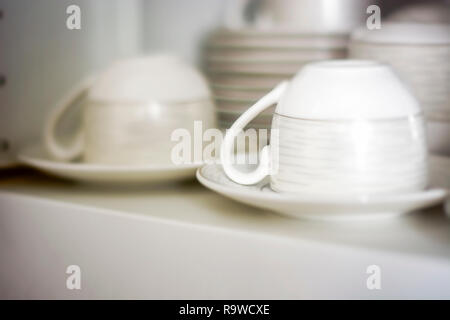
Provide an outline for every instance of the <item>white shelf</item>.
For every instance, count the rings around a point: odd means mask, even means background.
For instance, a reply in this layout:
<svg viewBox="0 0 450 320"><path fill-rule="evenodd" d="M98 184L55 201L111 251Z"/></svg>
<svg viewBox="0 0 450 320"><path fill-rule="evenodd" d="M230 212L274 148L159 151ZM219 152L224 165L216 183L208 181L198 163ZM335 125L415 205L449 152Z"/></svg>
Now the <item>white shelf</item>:
<svg viewBox="0 0 450 320"><path fill-rule="evenodd" d="M0 297L67 298L337 298L450 298L450 261L450 219L446 218L441 208L435 208L393 220L347 223L323 223L289 219L233 202L192 182L143 188L111 188L82 185L53 180L27 171L0 180L0 215L1 219L0 266ZM76 263L82 268L84 285L82 291L70 291L65 288L65 266ZM368 290L366 286L366 267L373 264L380 265L382 272L382 290Z"/></svg>

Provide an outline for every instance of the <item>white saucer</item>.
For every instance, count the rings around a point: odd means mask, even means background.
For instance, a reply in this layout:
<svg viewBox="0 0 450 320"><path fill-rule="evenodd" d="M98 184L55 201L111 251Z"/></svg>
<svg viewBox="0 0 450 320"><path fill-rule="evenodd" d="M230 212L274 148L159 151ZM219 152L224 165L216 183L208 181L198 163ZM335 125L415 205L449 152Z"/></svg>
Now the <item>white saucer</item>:
<svg viewBox="0 0 450 320"><path fill-rule="evenodd" d="M15 167L18 166L17 160L12 156L10 155L4 155L0 156L0 170L5 169L10 169Z"/></svg>
<svg viewBox="0 0 450 320"><path fill-rule="evenodd" d="M292 217L319 220L371 219L397 216L441 203L447 194L446 190L439 188L430 189L414 193L365 197L326 197L286 194L274 192L269 186L268 179L256 185L250 186L245 186L235 183L226 177L221 165L205 165L197 171L197 179L208 188L234 200L263 209L274 211Z"/></svg>
<svg viewBox="0 0 450 320"><path fill-rule="evenodd" d="M448 193L449 197L447 197L446 203L444 207L447 215L450 219L450 157L441 155L434 155L430 157L431 170L431 174L433 181L433 185L439 187L446 189Z"/></svg>
<svg viewBox="0 0 450 320"><path fill-rule="evenodd" d="M180 180L194 177L196 169L202 166L198 164L186 165L146 165L142 166L120 165L110 165L92 164L77 162L59 162L51 159L47 154L42 146L37 145L25 148L19 153L18 158L21 163L55 176L72 180L93 183L107 183L130 184L141 183L166 182Z"/></svg>

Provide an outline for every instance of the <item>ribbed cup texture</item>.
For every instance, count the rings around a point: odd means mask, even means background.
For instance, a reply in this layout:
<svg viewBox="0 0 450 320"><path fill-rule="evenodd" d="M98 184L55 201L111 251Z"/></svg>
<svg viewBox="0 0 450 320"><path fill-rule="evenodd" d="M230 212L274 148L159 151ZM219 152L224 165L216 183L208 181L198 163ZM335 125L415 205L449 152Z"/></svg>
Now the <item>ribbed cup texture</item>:
<svg viewBox="0 0 450 320"><path fill-rule="evenodd" d="M271 145L273 172L271 179L271 186L273 190L280 192L326 195L365 195L398 193L421 190L427 186L427 156L423 116L419 115L390 120L323 120L308 120L286 117L275 114L273 119Z"/></svg>
<svg viewBox="0 0 450 320"><path fill-rule="evenodd" d="M179 104L150 102L122 103L111 103L92 101L85 106L84 121L85 145L84 161L88 163L117 164L132 164L147 165L152 164L163 165L172 164L171 157L171 151L178 142L170 139L175 129L187 129L193 137L194 131L194 120L202 121L203 130L215 127L214 107L212 102L208 100L203 101L180 103Z"/></svg>

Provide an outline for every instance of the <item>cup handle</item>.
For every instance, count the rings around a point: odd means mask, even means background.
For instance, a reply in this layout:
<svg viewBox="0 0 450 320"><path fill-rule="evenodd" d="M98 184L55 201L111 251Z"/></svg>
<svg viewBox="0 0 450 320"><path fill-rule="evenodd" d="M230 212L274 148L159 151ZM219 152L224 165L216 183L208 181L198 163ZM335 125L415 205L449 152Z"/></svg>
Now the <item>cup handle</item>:
<svg viewBox="0 0 450 320"><path fill-rule="evenodd" d="M80 127L74 135L74 141L68 146L63 146L57 141L55 132L56 128L62 117L67 111L75 105L75 101L79 100L84 95L85 95L93 83L94 77L91 76L78 84L73 88L60 100L58 102L55 107L51 112L46 122L44 129L44 143L46 148L50 155L58 160L64 161L68 161L78 157L82 154L84 147L84 141L82 128Z"/></svg>
<svg viewBox="0 0 450 320"><path fill-rule="evenodd" d="M225 173L230 179L239 184L248 185L254 184L260 181L270 173L270 146L268 145L261 150L259 165L254 171L245 173L238 170L233 166L232 159L232 153L234 149L234 141L238 134L260 113L274 104L279 102L280 98L284 93L289 83L288 81L284 81L276 86L274 89L267 94L241 115L227 131L222 144L220 158Z"/></svg>

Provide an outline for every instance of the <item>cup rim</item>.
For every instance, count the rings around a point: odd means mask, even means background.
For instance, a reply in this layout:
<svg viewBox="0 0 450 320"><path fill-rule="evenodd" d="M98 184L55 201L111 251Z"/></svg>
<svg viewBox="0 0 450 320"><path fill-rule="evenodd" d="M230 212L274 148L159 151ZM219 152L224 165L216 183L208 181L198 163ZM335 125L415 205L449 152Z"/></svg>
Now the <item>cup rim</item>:
<svg viewBox="0 0 450 320"><path fill-rule="evenodd" d="M326 122L331 123L329 122L347 123L359 121L376 122L389 122L402 121L407 120L411 118L420 118L424 119L424 112L420 111L414 114L404 116L400 117L382 118L342 118L344 119L330 118L317 119L307 118L295 117L281 114L275 111L274 115L286 118L303 121L318 122Z"/></svg>

